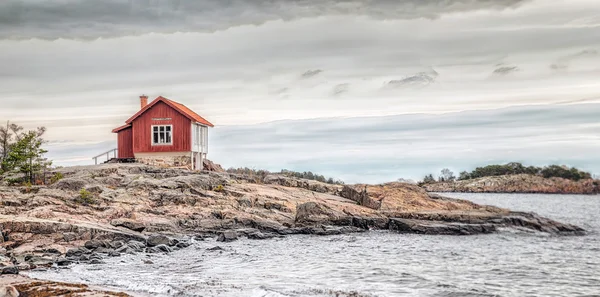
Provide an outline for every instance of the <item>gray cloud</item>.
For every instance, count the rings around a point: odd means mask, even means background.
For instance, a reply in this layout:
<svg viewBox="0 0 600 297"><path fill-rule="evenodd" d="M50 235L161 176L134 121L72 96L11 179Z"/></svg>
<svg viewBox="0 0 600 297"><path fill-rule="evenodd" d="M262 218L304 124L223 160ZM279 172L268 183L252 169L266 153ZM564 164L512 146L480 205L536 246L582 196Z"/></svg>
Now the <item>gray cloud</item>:
<svg viewBox="0 0 600 297"><path fill-rule="evenodd" d="M561 57L553 64L550 67L551 69L561 71L567 70L572 62L577 60L582 59L590 58L598 56L598 51L594 49L586 49L576 53Z"/></svg>
<svg viewBox="0 0 600 297"><path fill-rule="evenodd" d="M335 96L340 96L348 92L349 90L349 84L347 83L343 83L335 86L334 87L332 91L332 95Z"/></svg>
<svg viewBox="0 0 600 297"><path fill-rule="evenodd" d="M495 75L507 75L511 73L516 72L520 70L518 66L503 66L494 70L493 73Z"/></svg>
<svg viewBox="0 0 600 297"><path fill-rule="evenodd" d="M318 75L324 71L320 69L316 69L314 70L309 70L305 72L300 76L303 78L310 78Z"/></svg>
<svg viewBox="0 0 600 297"><path fill-rule="evenodd" d="M414 75L409 76L401 79L396 80L392 80L386 83L385 87L397 88L410 87L424 87L434 83L439 74L434 70L432 69L428 72L420 72Z"/></svg>
<svg viewBox="0 0 600 297"><path fill-rule="evenodd" d="M68 38L93 39L100 37L113 37L148 33L195 32L212 32L242 25L258 25L268 21L281 20L287 21L307 17L315 17L329 15L356 15L367 16L379 19L399 19L436 18L443 14L484 9L503 9L516 6L530 0L456 0L434 1L406 0L351 0L347 1L335 0L309 0L301 1L279 0L269 1L249 0L233 1L211 0L109 0L105 1L87 0L46 1L28 0L5 0L0 3L0 38L41 38L45 39Z"/></svg>

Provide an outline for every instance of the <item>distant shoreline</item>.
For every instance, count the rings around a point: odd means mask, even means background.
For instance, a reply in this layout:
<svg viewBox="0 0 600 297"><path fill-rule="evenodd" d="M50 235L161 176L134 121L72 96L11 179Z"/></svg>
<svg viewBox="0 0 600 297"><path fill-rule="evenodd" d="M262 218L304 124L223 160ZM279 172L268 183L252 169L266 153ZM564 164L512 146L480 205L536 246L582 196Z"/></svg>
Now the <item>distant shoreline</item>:
<svg viewBox="0 0 600 297"><path fill-rule="evenodd" d="M449 182L434 182L421 185L427 192L452 193L497 193L534 194L571 194L594 195L600 193L600 181L592 179L587 179L576 181L557 177L545 178L540 176L524 174L507 175L483 177L474 179L453 181Z"/></svg>

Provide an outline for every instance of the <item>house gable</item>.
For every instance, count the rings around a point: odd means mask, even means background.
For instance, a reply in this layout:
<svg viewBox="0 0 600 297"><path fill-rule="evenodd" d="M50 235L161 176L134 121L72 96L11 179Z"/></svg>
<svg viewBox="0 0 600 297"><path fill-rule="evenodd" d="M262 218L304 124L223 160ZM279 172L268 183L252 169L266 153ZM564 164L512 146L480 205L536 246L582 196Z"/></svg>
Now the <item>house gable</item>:
<svg viewBox="0 0 600 297"><path fill-rule="evenodd" d="M190 120L210 127L214 127L214 125L190 109L184 105L163 97L159 96L154 100L139 111L126 121L127 124L131 124L135 120L151 109L157 104L162 102L178 112L182 115Z"/></svg>

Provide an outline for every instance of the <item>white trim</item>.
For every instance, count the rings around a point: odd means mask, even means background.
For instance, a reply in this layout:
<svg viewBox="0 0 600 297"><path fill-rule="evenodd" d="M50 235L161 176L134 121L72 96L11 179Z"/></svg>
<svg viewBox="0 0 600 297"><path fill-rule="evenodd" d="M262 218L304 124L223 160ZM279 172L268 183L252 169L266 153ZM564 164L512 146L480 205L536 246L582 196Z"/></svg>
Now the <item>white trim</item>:
<svg viewBox="0 0 600 297"><path fill-rule="evenodd" d="M172 124L168 124L170 125L151 125L151 130L150 128L151 136L151 146L173 146L174 133ZM171 141L168 143L154 143L154 127L166 127L170 127ZM160 128L159 129L159 134L160 132ZM166 134L166 130L165 128L165 132Z"/></svg>

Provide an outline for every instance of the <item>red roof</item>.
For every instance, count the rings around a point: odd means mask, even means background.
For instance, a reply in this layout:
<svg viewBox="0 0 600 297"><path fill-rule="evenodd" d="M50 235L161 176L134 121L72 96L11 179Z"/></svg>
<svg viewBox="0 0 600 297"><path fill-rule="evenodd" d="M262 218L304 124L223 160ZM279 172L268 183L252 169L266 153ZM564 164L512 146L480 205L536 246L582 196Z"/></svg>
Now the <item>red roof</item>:
<svg viewBox="0 0 600 297"><path fill-rule="evenodd" d="M146 111L159 102L163 102L191 120L210 127L214 127L214 125L184 105L163 97L159 96L153 101L147 105L139 111L126 121L129 126L136 118L140 116Z"/></svg>
<svg viewBox="0 0 600 297"><path fill-rule="evenodd" d="M122 126L121 126L112 130L112 133L117 133L121 131L131 127L133 125L129 124L127 124Z"/></svg>

